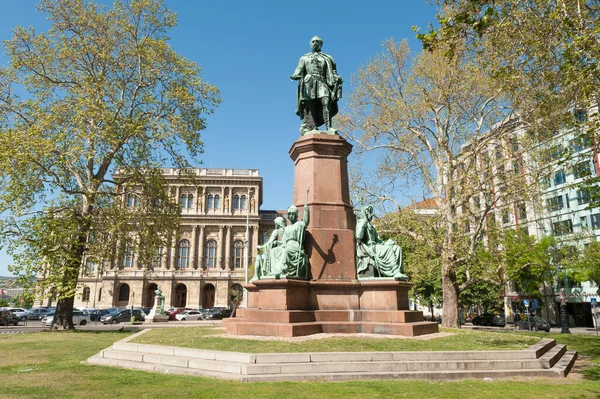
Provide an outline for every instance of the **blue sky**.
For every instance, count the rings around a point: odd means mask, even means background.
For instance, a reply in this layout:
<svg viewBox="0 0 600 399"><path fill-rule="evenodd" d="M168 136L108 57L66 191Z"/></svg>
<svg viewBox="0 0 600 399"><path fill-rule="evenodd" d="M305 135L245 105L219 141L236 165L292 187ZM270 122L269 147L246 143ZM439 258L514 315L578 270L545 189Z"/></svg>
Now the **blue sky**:
<svg viewBox="0 0 600 399"><path fill-rule="evenodd" d="M286 209L292 199L293 189L293 164L288 155L290 146L299 136L300 119L295 115L296 83L289 80L301 55L310 51L309 41L316 34L324 40L323 51L335 57L339 74L345 79L344 92L346 96L351 92L350 77L372 57L380 51L382 42L390 37L399 40L408 39L411 49L418 52L421 48L410 26L416 25L426 29L428 23L434 21L435 9L424 0L321 1L303 4L297 2L277 0L234 0L212 1L186 0L166 0L167 6L178 13L179 25L170 32L172 46L176 51L199 64L203 71L203 78L221 89L222 103L208 119L208 128L203 132L204 152L200 157L203 163L197 167L259 169L263 180L263 209ZM0 39L8 40L15 25L32 26L38 31L45 31L49 26L45 15L36 11L37 0L3 1L0 16ZM7 267L11 259L0 250L0 276L9 274ZM8 59L2 54L0 58L0 65L6 65ZM339 103L342 113L344 109L344 98ZM110 6L111 1L100 1Z"/></svg>

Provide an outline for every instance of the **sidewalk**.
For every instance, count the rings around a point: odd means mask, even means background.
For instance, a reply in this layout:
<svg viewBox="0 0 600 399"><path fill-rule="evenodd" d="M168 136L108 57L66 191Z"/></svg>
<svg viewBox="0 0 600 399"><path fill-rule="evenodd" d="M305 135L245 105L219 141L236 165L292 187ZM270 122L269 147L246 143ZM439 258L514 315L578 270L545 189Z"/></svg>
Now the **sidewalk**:
<svg viewBox="0 0 600 399"><path fill-rule="evenodd" d="M508 325L505 327L496 327L478 326L474 326L470 324L464 324L461 328L470 330L481 331L504 332L526 332L523 330L516 330L513 325ZM572 334L596 335L596 329L589 327L570 327L569 329ZM561 327L551 327L550 332L552 334L561 334ZM600 329L599 331L599 337L600 335Z"/></svg>

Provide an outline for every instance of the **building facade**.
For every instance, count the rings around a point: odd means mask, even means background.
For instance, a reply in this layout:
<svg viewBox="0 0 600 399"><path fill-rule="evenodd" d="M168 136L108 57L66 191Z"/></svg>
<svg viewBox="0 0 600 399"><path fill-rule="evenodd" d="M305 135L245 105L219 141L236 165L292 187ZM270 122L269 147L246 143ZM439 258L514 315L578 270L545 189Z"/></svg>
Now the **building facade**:
<svg viewBox="0 0 600 399"><path fill-rule="evenodd" d="M262 200L262 180L257 169L192 169L185 172L194 176L193 186L188 178L182 178L179 170L166 168L161 171L169 184L170 195L178 200L181 206L181 220L178 234L169 247L159 249L159 259L151 264L141 264L129 248L125 248L117 259L111 263L89 257L85 259L80 275L74 306L94 308L125 307L151 307L154 303L155 291L159 286L165 298L165 307L197 307L210 308L216 306L230 307L232 298L232 291L242 292L242 286L252 274L247 275L247 265L252 266L257 253L257 247L273 227L273 221L278 213L274 211L259 211ZM136 206L135 197L125 192L122 197L125 206ZM41 297L35 305L47 305L51 300Z"/></svg>

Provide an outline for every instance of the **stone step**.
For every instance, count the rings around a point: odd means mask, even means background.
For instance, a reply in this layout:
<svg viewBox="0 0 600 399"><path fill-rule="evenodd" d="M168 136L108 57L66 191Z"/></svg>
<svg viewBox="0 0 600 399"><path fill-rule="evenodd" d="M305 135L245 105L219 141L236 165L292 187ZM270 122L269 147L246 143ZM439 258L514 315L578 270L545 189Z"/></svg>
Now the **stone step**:
<svg viewBox="0 0 600 399"><path fill-rule="evenodd" d="M567 351L565 345L556 345L555 340L546 339L526 349L518 351L463 351L441 352L372 352L260 354L239 353L130 343L125 340L116 343L87 360L89 364L93 364L136 369L155 372L196 375L251 382L273 381L325 380L330 381L386 379L431 379L502 378L516 376L563 377L568 374L577 356L575 351Z"/></svg>
<svg viewBox="0 0 600 399"><path fill-rule="evenodd" d="M394 323L419 322L424 320L422 312L418 311L399 310L395 311L381 310L287 310L265 309L247 308L249 309L239 309L236 318L244 321L286 323L321 322L325 321L338 322L356 322L360 321Z"/></svg>

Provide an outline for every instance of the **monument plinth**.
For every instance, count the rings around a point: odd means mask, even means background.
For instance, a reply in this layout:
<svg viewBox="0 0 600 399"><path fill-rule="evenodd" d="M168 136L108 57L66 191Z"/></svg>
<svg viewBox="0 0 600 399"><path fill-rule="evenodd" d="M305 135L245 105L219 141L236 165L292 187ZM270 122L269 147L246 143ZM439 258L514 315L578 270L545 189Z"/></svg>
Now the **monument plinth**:
<svg viewBox="0 0 600 399"><path fill-rule="evenodd" d="M228 333L236 335L256 335L289 337L319 333L370 333L413 336L438 332L438 323L424 322L422 312L409 310L408 293L412 283L392 278L358 279L356 269L356 244L354 234L357 221L350 201L347 165L347 158L353 147L344 139L338 135L313 134L300 137L292 146L289 153L295 165L294 182L294 203L302 216L304 201L308 204L310 218L303 246L309 260L308 280L287 278L264 278L245 285L248 293L248 308L237 310L238 317L223 320Z"/></svg>

